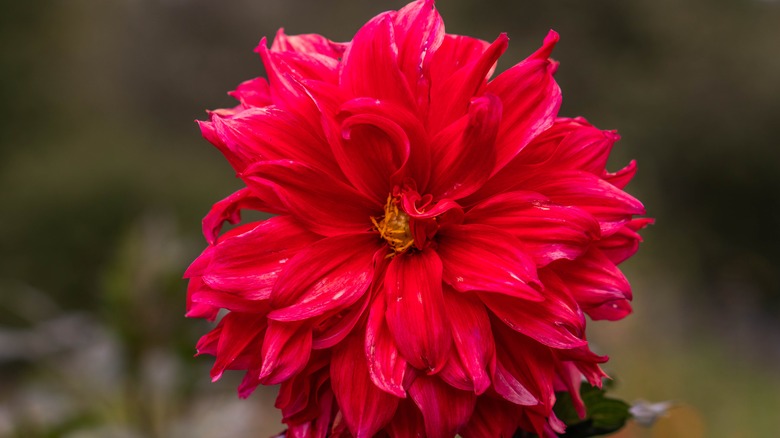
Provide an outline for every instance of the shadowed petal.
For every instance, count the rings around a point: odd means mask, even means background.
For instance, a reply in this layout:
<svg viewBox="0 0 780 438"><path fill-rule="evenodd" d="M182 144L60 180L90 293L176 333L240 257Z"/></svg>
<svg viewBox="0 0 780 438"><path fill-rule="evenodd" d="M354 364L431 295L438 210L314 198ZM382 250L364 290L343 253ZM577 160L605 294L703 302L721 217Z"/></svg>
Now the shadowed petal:
<svg viewBox="0 0 780 438"><path fill-rule="evenodd" d="M451 327L454 343L468 377L472 383L472 390L478 395L483 393L491 385L490 376L495 366L495 342L493 338L487 311L484 305L476 296L455 292L448 287L445 291L445 302Z"/></svg>
<svg viewBox="0 0 780 438"><path fill-rule="evenodd" d="M351 433L357 438L371 438L388 423L395 413L399 398L389 394L374 385L369 374L365 354L363 339L355 332L341 343L334 347L330 370L333 390L346 423Z"/></svg>
<svg viewBox="0 0 780 438"><path fill-rule="evenodd" d="M621 271L604 254L601 250L594 248L574 262L562 262L560 266L554 266L553 269L557 274L567 285L573 297L587 314L595 320L619 320L631 313L630 301L632 297L630 284Z"/></svg>
<svg viewBox="0 0 780 438"><path fill-rule="evenodd" d="M474 409L476 397L473 392L457 390L435 377L421 376L416 378L409 389L410 396L422 413L428 438L451 438L467 423Z"/></svg>
<svg viewBox="0 0 780 438"><path fill-rule="evenodd" d="M262 365L259 371L258 378L261 383L267 385L277 384L288 379L305 367L311 353L312 334L311 329L302 324L295 323L291 324L269 320L262 348Z"/></svg>

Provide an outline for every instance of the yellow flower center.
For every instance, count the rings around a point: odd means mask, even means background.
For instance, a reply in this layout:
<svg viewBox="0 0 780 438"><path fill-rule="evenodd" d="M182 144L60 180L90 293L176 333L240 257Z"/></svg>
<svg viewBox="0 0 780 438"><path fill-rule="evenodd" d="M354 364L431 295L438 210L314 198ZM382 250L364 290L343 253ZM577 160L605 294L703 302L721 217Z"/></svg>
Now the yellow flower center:
<svg viewBox="0 0 780 438"><path fill-rule="evenodd" d="M384 215L380 218L371 217L371 220L381 237L385 239L394 252L387 256L391 256L405 252L415 243L410 228L410 220L409 216L398 208L398 204L399 200L390 195L384 209Z"/></svg>

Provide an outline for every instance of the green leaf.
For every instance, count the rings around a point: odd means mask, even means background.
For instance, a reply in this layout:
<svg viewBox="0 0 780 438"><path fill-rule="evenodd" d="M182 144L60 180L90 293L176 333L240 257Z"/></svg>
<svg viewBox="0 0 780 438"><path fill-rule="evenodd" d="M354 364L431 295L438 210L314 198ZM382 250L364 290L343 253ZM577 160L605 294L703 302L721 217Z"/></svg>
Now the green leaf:
<svg viewBox="0 0 780 438"><path fill-rule="evenodd" d="M623 401L605 396L606 390L591 386L584 382L579 390L587 411L586 419L580 419L577 414L570 395L566 393L558 393L554 411L556 415L567 425L566 433L562 436L568 438L581 438L606 435L620 430L631 416L628 404Z"/></svg>

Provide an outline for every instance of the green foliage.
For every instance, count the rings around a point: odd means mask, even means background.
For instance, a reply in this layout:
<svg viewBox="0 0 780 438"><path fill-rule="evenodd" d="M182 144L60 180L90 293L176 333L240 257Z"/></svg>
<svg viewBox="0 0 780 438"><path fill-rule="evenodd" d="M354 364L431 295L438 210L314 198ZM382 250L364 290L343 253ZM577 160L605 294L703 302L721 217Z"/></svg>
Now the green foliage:
<svg viewBox="0 0 780 438"><path fill-rule="evenodd" d="M606 435L620 430L631 416L628 404L622 400L611 398L606 396L607 385L602 389L583 383L580 389L580 393L588 413L584 419L580 419L576 412L570 393L558 393L556 403L554 407L554 412L567 426L566 432L563 436L567 438L581 438Z"/></svg>

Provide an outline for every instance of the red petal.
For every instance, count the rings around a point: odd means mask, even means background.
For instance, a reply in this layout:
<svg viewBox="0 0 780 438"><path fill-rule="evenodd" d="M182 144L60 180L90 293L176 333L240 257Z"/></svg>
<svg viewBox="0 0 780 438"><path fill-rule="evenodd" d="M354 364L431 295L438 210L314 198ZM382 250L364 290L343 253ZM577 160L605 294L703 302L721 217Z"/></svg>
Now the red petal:
<svg viewBox="0 0 780 438"><path fill-rule="evenodd" d="M475 409L468 423L459 434L464 438L485 438L489 437L504 438L509 438L513 437L518 427L518 421L519 413L515 406L503 401L489 397L480 397L477 402Z"/></svg>
<svg viewBox="0 0 780 438"><path fill-rule="evenodd" d="M554 367L554 358L551 350L532 339L508 330L502 323L498 323L493 325L497 344L497 354L496 391L509 401L523 405L537 405L527 395L531 396L546 410L551 409L555 399L553 387ZM501 385L497 382L506 382L506 386ZM527 390L525 394L519 391L523 389Z"/></svg>
<svg viewBox="0 0 780 438"><path fill-rule="evenodd" d="M235 90L228 93L231 96L240 101L245 108L256 107L264 107L272 104L268 82L265 78L260 77L242 82Z"/></svg>
<svg viewBox="0 0 780 438"><path fill-rule="evenodd" d="M472 98L479 95L479 91L484 87L487 77L493 70L498 59L504 52L508 45L508 37L502 33L480 56L461 68L446 80L432 83L431 96L431 107L429 113L429 132L435 133L447 126L467 113Z"/></svg>
<svg viewBox="0 0 780 438"><path fill-rule="evenodd" d="M501 117L501 101L490 93L472 100L468 110L468 114L440 132L431 142L433 168L429 192L437 198L445 198L458 199L469 195L481 187L489 177L496 160L494 145Z"/></svg>
<svg viewBox="0 0 780 438"><path fill-rule="evenodd" d="M324 316L324 320L315 327L312 349L327 349L340 342L350 333L364 313L368 302L369 294L365 294L358 302L347 309L334 315L329 314Z"/></svg>
<svg viewBox="0 0 780 438"><path fill-rule="evenodd" d="M490 47L490 43L486 41L466 36L446 34L441 45L434 54L430 69L431 80L434 84L439 83L443 83L459 69L467 65L476 60ZM489 70L485 77L486 78L492 74L492 70Z"/></svg>
<svg viewBox="0 0 780 438"><path fill-rule="evenodd" d="M388 267L385 279L385 285L387 296L387 324L398 348L406 360L413 366L431 374L439 371L445 364L451 344L451 339L442 292L441 274L442 270L441 262L435 251L427 249L417 253L407 253L395 256Z"/></svg>
<svg viewBox="0 0 780 438"><path fill-rule="evenodd" d="M422 413L424 420L427 438L451 438L467 423L474 409L476 398L473 392L461 391L450 386L435 377L418 376L414 381L409 389L410 396Z"/></svg>
<svg viewBox="0 0 780 438"><path fill-rule="evenodd" d="M388 423L395 413L399 398L389 394L375 386L371 380L367 366L362 337L355 333L343 342L334 347L330 370L333 390L345 421L351 433L357 438L371 438Z"/></svg>
<svg viewBox="0 0 780 438"><path fill-rule="evenodd" d="M286 380L303 369L308 361L311 353L312 331L304 325L286 323L269 320L263 343L262 354L263 361L258 376L259 381L266 385L278 384Z"/></svg>
<svg viewBox="0 0 780 438"><path fill-rule="evenodd" d="M256 193L249 189L245 188L237 191L228 197L214 204L209 213L203 218L202 225L203 233L208 243L213 245L217 241L221 228L226 221L232 224L236 224L241 221L240 211L244 209L260 210L270 212L274 212L275 208L268 208L271 206L257 197ZM272 204L280 205L277 201Z"/></svg>
<svg viewBox="0 0 780 438"><path fill-rule="evenodd" d="M471 209L465 217L466 223L471 223L489 225L510 233L522 243L525 251L535 259L537 266L541 267L557 259L575 259L585 252L593 240L600 236L599 223L588 213L576 207L558 205L550 202L546 197L534 192L509 192L492 197Z"/></svg>
<svg viewBox="0 0 780 438"><path fill-rule="evenodd" d="M385 429L389 436L395 438L420 438L425 437L425 427L423 417L420 411L410 399L399 401L396 413L392 420Z"/></svg>
<svg viewBox="0 0 780 438"><path fill-rule="evenodd" d="M283 29L278 29L271 47L271 51L279 52L284 51L291 51L300 53L324 55L333 58L340 58L345 50L346 45L342 43L336 43L320 35L316 34L286 35Z"/></svg>
<svg viewBox="0 0 780 438"><path fill-rule="evenodd" d="M277 216L255 224L245 232L235 235L225 236L213 247L211 263L203 274L203 281L213 289L235 292L247 299L264 300L270 297L272 287L287 261L301 250L322 238L309 232L287 217Z"/></svg>
<svg viewBox="0 0 780 438"><path fill-rule="evenodd" d="M539 301L545 299L537 290L540 286L533 260L520 249L521 245L516 239L507 233L489 226L473 224L467 225L452 225L444 227L437 233L438 246L437 250L443 262L443 280L460 292L475 290L497 292L532 301Z"/></svg>
<svg viewBox="0 0 780 438"><path fill-rule="evenodd" d="M278 160L291 160L303 163L339 178L340 172L324 136L320 130L307 129L308 122L303 121L293 113L275 106L267 107L249 109L231 117L220 117L212 114L212 120L216 133L228 149L242 155L247 162Z"/></svg>
<svg viewBox="0 0 780 438"><path fill-rule="evenodd" d="M444 296L453 338L459 356L471 382L473 391L478 395L483 393L490 385L490 376L495 366L495 342L493 338L488 315L484 304L473 295L457 293L451 290L446 290Z"/></svg>
<svg viewBox="0 0 780 438"><path fill-rule="evenodd" d="M637 170L637 165L635 160L632 160L627 166L620 170L614 173L604 172L603 177L606 181L615 186L621 189L628 185L628 184L635 175Z"/></svg>
<svg viewBox="0 0 780 438"><path fill-rule="evenodd" d="M394 21L395 39L398 46L398 65L405 76L410 88L423 108L428 106L430 79L429 71L432 58L444 39L444 24L434 5L434 0L425 0L411 3L398 11Z"/></svg>
<svg viewBox="0 0 780 438"><path fill-rule="evenodd" d="M230 366L245 349L252 349L259 352L259 347L262 342L262 337L268 323L263 314L228 313L221 321L222 330L217 350L216 359L211 372L212 381L217 381L222 375L224 370ZM259 362L260 358L258 356L255 361ZM243 364L251 366L255 364ZM250 346L254 343L254 347Z"/></svg>
<svg viewBox="0 0 780 438"><path fill-rule="evenodd" d="M620 320L631 312L631 307L629 302L632 298L631 287L624 275L599 249L594 248L574 262L564 262L552 268L566 284L574 298L586 313L594 319Z"/></svg>
<svg viewBox="0 0 780 438"><path fill-rule="evenodd" d="M405 78L398 65L398 48L396 44L392 21L396 12L387 12L377 16L362 27L356 34L344 55L340 79L341 86L353 97L369 97L390 101L410 109L415 107L415 102Z"/></svg>
<svg viewBox="0 0 780 438"><path fill-rule="evenodd" d="M579 118L572 119L560 118L555 121L552 127L541 134L525 147L517 156L518 164L525 166L542 167L546 169L575 170L581 170L600 176L604 171L610 151L619 137L614 131L602 131L589 124L585 119Z"/></svg>
<svg viewBox="0 0 780 438"><path fill-rule="evenodd" d="M616 265L621 263L633 255L638 250L639 244L644 239L636 232L644 228L649 225L654 223L654 219L644 218L632 220L626 224L614 234L598 242L599 249Z"/></svg>
<svg viewBox="0 0 780 438"><path fill-rule="evenodd" d="M386 306L384 295L380 293L374 300L369 316L365 340L365 351L370 375L373 382L377 387L400 398L406 398L406 393L403 384L407 363L400 354L385 319Z"/></svg>
<svg viewBox="0 0 780 438"><path fill-rule="evenodd" d="M523 188L538 192L549 197L554 203L579 207L591 214L599 221L603 237L614 233L634 215L646 213L642 203L628 194L591 173L576 171L562 172L540 173L523 182Z"/></svg>
<svg viewBox="0 0 780 438"><path fill-rule="evenodd" d="M330 176L304 164L285 160L256 163L241 176L251 188L266 189L270 187L276 191L287 209L311 231L328 236L366 231L370 226L370 217L382 211L381 205L370 201L349 186L333 180Z"/></svg>
<svg viewBox="0 0 780 438"><path fill-rule="evenodd" d="M347 308L356 302L370 287L373 271L373 254L381 245L373 232L364 234L346 235L327 238L317 242L291 259L275 284L271 296L271 305L275 310L269 313L268 318L280 321L302 320Z"/></svg>
<svg viewBox="0 0 780 438"><path fill-rule="evenodd" d="M519 302L516 298L501 294L489 293L479 293L480 297L490 310L494 314L510 328L550 347L563 349L579 347L588 343L583 338L584 334L585 320L576 302L569 296L566 285L546 270L541 270L540 275L545 286L543 302Z"/></svg>
<svg viewBox="0 0 780 438"><path fill-rule="evenodd" d="M494 173L503 167L535 137L552 125L561 103L561 94L560 89L552 76L558 65L547 58L558 39L558 35L552 30L545 40L542 48L525 60L499 75L486 86L485 91L500 97L504 110L496 145L497 162Z"/></svg>

